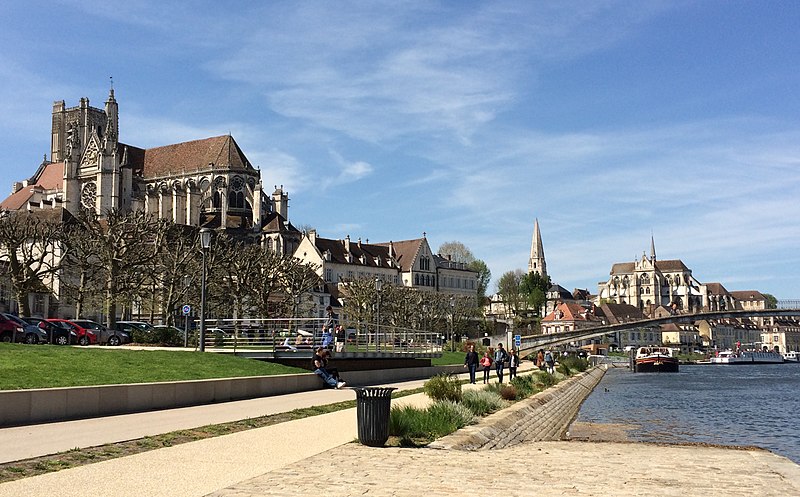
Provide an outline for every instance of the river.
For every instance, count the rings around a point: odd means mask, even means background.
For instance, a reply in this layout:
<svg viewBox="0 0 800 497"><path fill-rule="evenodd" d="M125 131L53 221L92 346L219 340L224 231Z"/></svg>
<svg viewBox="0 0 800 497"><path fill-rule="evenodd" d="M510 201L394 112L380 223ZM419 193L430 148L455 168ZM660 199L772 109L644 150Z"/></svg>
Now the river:
<svg viewBox="0 0 800 497"><path fill-rule="evenodd" d="M800 424L797 417L800 412L800 364L787 363L772 365L681 365L679 373L634 373L622 368L610 369L582 406L571 430L573 438L606 439L621 439L613 436L604 437L602 427L615 427L609 433L623 433L623 439L638 441L669 443L703 443L734 446L755 446L767 449L800 464ZM590 431L596 432L594 437L581 437ZM594 426L600 430L586 428Z"/></svg>

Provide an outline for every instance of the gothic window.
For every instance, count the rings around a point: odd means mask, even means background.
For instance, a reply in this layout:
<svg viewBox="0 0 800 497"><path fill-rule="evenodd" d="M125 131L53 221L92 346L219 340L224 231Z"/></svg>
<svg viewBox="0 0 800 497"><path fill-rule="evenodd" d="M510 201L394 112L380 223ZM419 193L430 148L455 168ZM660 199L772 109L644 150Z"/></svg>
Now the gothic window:
<svg viewBox="0 0 800 497"><path fill-rule="evenodd" d="M95 182L87 182L83 187L81 195L81 204L84 209L89 210L94 210L96 207L96 200L97 188Z"/></svg>
<svg viewBox="0 0 800 497"><path fill-rule="evenodd" d="M215 191L213 195L213 197L212 204L213 208L219 208L221 207L221 203L220 192L216 191Z"/></svg>
<svg viewBox="0 0 800 497"><path fill-rule="evenodd" d="M419 274L415 274L414 277L414 284L415 286L419 286L420 285Z"/></svg>

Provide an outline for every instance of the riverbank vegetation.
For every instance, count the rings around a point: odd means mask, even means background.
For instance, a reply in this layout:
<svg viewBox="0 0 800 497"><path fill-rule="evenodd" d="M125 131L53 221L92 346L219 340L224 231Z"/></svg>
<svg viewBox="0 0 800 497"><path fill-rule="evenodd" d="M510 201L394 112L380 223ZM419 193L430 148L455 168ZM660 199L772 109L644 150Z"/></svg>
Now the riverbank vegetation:
<svg viewBox="0 0 800 497"><path fill-rule="evenodd" d="M418 408L410 406L391 407L389 423L389 445L409 447L421 447L468 425L476 423L478 419L504 408L512 403L529 397L546 389L573 374L584 371L589 367L586 360L575 357L568 361L562 361L556 374L539 371L517 376L508 383L491 383L480 389L472 389L462 392L462 383L455 375L447 374L437 375L424 384L423 390L434 402L426 408Z"/></svg>

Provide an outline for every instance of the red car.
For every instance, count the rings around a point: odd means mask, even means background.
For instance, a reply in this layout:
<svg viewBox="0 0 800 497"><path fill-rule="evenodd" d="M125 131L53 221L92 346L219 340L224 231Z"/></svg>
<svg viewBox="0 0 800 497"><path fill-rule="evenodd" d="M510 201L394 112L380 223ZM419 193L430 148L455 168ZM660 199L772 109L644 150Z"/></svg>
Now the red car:
<svg viewBox="0 0 800 497"><path fill-rule="evenodd" d="M98 339L96 334L93 330L80 326L69 320L52 318L53 319L47 319L46 321L60 324L76 332L78 339L78 343L83 346L97 343Z"/></svg>

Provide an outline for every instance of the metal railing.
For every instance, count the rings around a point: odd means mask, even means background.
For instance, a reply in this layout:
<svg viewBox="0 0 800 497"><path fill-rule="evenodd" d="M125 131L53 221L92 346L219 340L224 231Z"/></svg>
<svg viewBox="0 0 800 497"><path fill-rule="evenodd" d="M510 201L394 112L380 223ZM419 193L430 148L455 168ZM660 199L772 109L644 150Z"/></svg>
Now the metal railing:
<svg viewBox="0 0 800 497"><path fill-rule="evenodd" d="M373 324L359 324L350 326L337 335L335 331L328 336L324 331L326 318L278 318L274 319L223 319L205 320L205 349L212 352L232 352L264 357L294 357L311 356L317 347L324 346L330 350L338 357L435 357L442 354L442 341L438 333L384 325L378 328Z"/></svg>

